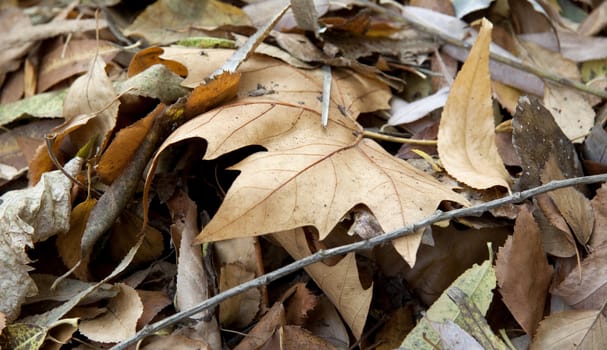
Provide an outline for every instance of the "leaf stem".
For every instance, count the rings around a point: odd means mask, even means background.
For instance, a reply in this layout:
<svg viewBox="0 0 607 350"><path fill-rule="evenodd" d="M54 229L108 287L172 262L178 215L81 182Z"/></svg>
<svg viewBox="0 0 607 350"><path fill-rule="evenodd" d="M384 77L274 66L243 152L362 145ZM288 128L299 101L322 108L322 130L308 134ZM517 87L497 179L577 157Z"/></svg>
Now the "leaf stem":
<svg viewBox="0 0 607 350"><path fill-rule="evenodd" d="M372 131L368 130L363 130L363 136L366 137L379 140L400 143L418 145L434 146L438 144L436 140L427 140L406 138L393 136L382 133Z"/></svg>
<svg viewBox="0 0 607 350"><path fill-rule="evenodd" d="M506 204L519 203L536 195L558 189L577 185L603 182L607 181L607 174L602 174L555 181L530 189L474 206L452 210L448 212L437 211L424 219L410 225L376 237L337 247L319 251L313 254L266 274L227 290L208 299L187 310L181 311L151 325L147 325L130 338L114 346L109 350L123 350L135 344L142 339L197 313L214 307L223 301L247 290L265 285L311 264L319 262L327 258L344 254L355 251L367 249L411 234L422 228L438 222L466 216L477 216L489 210Z"/></svg>

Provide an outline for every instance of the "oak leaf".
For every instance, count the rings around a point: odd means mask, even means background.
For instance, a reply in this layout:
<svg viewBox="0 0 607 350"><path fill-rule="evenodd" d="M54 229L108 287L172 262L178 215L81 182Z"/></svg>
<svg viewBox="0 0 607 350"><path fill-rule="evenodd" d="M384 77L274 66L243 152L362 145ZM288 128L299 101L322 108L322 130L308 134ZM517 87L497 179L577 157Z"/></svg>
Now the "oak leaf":
<svg viewBox="0 0 607 350"><path fill-rule="evenodd" d="M468 58L454 81L442 113L438 134L438 150L440 158L447 172L458 180L474 188L484 189L496 186L502 186L509 188L509 175L499 155L495 141L494 123L489 70L489 45L491 41L491 32L492 24L484 19L481 29Z"/></svg>
<svg viewBox="0 0 607 350"><path fill-rule="evenodd" d="M214 217L197 238L197 242L222 240L230 238L265 234L305 226L316 226L322 240L352 207L359 204L365 204L378 219L384 231L391 231L416 221L432 213L441 201L449 200L466 204L466 200L428 175L389 154L373 141L362 139L362 128L355 120L360 113L388 108L389 88L378 81L347 70L333 70L333 81L328 128L320 126L321 104L317 97L322 94L322 70L302 70L286 65L278 60L253 56L239 70L242 74L237 100L202 114L176 130L161 147L159 153L170 145L192 138L204 138L208 144L204 159L212 159L245 146L262 145L268 152L257 152L232 168L242 171L228 192L222 205ZM413 265L421 235L412 235L394 242L397 250L409 263ZM266 93L260 96L249 92L259 90L261 85ZM213 55L213 50L206 50L207 55ZM170 58L179 61L180 57L174 56Z"/></svg>

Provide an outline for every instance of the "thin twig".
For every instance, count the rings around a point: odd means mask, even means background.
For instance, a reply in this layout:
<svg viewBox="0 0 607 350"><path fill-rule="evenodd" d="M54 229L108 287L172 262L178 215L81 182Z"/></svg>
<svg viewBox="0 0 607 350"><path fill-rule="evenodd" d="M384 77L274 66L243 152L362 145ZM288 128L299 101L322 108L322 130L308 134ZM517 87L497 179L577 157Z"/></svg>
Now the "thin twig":
<svg viewBox="0 0 607 350"><path fill-rule="evenodd" d="M393 136L368 130L363 130L363 136L366 137L379 140L393 142L398 143L418 145L437 146L437 140L427 140L406 138Z"/></svg>
<svg viewBox="0 0 607 350"><path fill-rule="evenodd" d="M571 80L559 75L522 62L517 61L507 57L491 52L490 53L490 58L496 61L556 83L560 85L573 88L586 93L598 96L603 98L607 98L607 92L602 90L598 90L579 82ZM397 12L386 8L366 0L358 0L362 5L366 6L383 15L387 16L392 20L402 23L411 25L418 30L432 35L444 42L470 51L471 44L465 42L441 33L441 32L417 22L409 22Z"/></svg>
<svg viewBox="0 0 607 350"><path fill-rule="evenodd" d="M319 251L311 255L254 279L241 284L212 297L189 309L177 313L153 324L146 326L130 338L114 346L109 350L118 350L125 349L147 336L153 334L186 318L213 307L226 300L247 290L265 285L311 264L319 262L327 258L359 250L368 249L418 231L419 229L438 222L466 216L477 216L491 209L507 204L518 203L539 194L566 187L607 181L607 174L597 175L554 181L544 185L520 192L475 206L453 210L448 212L438 211L422 220L402 228L377 237L334 248Z"/></svg>

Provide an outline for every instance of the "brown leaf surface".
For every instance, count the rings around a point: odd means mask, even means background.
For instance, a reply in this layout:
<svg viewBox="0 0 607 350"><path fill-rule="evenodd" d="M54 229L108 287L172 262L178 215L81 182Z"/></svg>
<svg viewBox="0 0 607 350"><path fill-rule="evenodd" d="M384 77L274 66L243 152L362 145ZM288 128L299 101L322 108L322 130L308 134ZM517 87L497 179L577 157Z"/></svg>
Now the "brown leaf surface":
<svg viewBox="0 0 607 350"><path fill-rule="evenodd" d="M304 268L317 284L324 292L339 311L357 339L361 336L366 319L372 296L372 288L363 289L359 277L354 253L350 253L337 264L333 266L328 266L323 263L316 263ZM298 260L311 254L304 233L302 229L297 229L274 234L273 236L289 253L294 259Z"/></svg>
<svg viewBox="0 0 607 350"><path fill-rule="evenodd" d="M317 227L322 240L350 209L360 203L367 205L377 218L385 231L391 231L429 215L443 199L466 203L464 199L429 176L387 153L373 141L361 139L361 127L354 120L359 113L386 108L389 95L386 85L345 70L334 70L329 124L325 130L320 125L321 102L316 98L321 94L322 74L320 70L305 71L288 66L277 60L254 56L241 66L242 77L238 94L240 99L200 115L174 132L161 147L160 151L173 144L189 138L205 138L209 144L204 159L212 159L229 152L251 144L263 145L269 152L256 153L232 168L242 171L229 190L220 209L198 238L197 242L220 240L241 236L258 235L310 225ZM395 246L410 264L414 263L420 236L415 235L396 241ZM261 86L274 93L261 96L242 97ZM172 59L180 61L184 57L173 55ZM195 59L190 58L190 63L183 63L189 68ZM206 50L211 57L216 50ZM223 56L225 51L217 51Z"/></svg>
<svg viewBox="0 0 607 350"><path fill-rule="evenodd" d="M607 347L607 342L605 336L607 332L607 322L600 311L588 310L573 310L553 314L541 322L537 333L531 345L530 350L557 349L573 349L586 350L603 349Z"/></svg>
<svg viewBox="0 0 607 350"><path fill-rule="evenodd" d="M591 200L591 204L593 209L594 217L594 225L593 232L590 238L589 245L594 248L598 247L600 245L607 240L607 184L604 183L597 191L595 197Z"/></svg>
<svg viewBox="0 0 607 350"><path fill-rule="evenodd" d="M579 242L583 245L587 243L591 235L594 223L594 218L591 203L583 194L573 187L569 187L549 192L548 195L552 200L562 215L566 220ZM551 154L543 168L540 175L541 179L544 184L554 180L560 180L564 179L563 174L559 168L555 155Z"/></svg>
<svg viewBox="0 0 607 350"><path fill-rule="evenodd" d="M506 305L527 334L533 336L536 328L543 316L546 298L546 294L552 278L553 269L548 263L541 244L539 228L529 210L525 207L521 211L516 221L513 235L509 237L504 246L499 249L496 262L496 275L500 292Z"/></svg>
<svg viewBox="0 0 607 350"><path fill-rule="evenodd" d="M81 322L80 327L80 332L92 340L106 343L117 342L124 340L135 333L137 321L143 312L143 305L139 296L135 290L125 284L120 283L116 285L120 288L120 293L115 297L111 299L107 307L108 312L101 316L92 320L86 320Z"/></svg>
<svg viewBox="0 0 607 350"><path fill-rule="evenodd" d="M65 98L63 112L66 122L55 130L59 134L66 134L70 132L71 139L79 146L83 146L93 137L99 137L100 144L105 145L110 132L114 127L120 103L116 99L117 95L111 81L105 71L105 64L100 56L96 56L91 62L88 72L74 81Z"/></svg>
<svg viewBox="0 0 607 350"><path fill-rule="evenodd" d="M498 186L509 188L509 175L505 168L497 150L495 139L494 123L489 70L489 45L491 41L491 23L483 19L483 24L476 41L465 63L455 79L442 113L438 134L438 150L440 158L447 172L460 181L474 188L483 189Z"/></svg>
<svg viewBox="0 0 607 350"><path fill-rule="evenodd" d="M569 273L565 279L553 290L553 293L562 297L568 305L572 306L579 309L598 309L602 307L607 297L607 269L605 269L607 262L607 245L603 244L581 262L581 281L579 271L575 269Z"/></svg>

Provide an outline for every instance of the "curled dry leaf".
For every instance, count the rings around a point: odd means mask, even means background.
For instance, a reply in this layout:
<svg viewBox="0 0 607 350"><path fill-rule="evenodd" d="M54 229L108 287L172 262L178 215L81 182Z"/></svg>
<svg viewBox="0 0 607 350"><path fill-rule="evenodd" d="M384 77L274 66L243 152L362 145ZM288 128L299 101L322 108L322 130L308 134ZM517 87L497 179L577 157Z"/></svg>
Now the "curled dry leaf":
<svg viewBox="0 0 607 350"><path fill-rule="evenodd" d="M8 319L12 321L18 316L20 307L26 297L34 294L37 289L27 272L31 269L27 265L30 261L25 251L27 247L33 247L34 243L45 240L57 234L68 230L71 210L71 191L72 183L60 170L45 173L36 186L21 190L5 192L0 198L0 249L0 311L6 315ZM84 160L78 157L73 159L65 165L65 170L73 176L78 172Z"/></svg>
<svg viewBox="0 0 607 350"><path fill-rule="evenodd" d="M491 32L492 24L484 19L477 39L470 52L468 58L454 81L442 114L438 134L438 150L440 158L447 172L460 181L474 188L483 189L498 186L509 188L509 181L510 177L499 155L495 141L495 127L494 123L489 70L489 47L491 40Z"/></svg>
<svg viewBox="0 0 607 350"><path fill-rule="evenodd" d="M348 70L333 70L333 83L328 127L324 129L320 126L321 102L316 98L321 94L323 77L320 70L304 71L289 66L277 60L253 56L240 69L242 76L238 93L239 99L198 116L175 131L161 147L159 153L171 145L190 138L205 138L209 144L203 159L213 159L221 155L249 145L261 145L269 151L254 154L235 166L241 173L232 186L218 212L197 238L198 242L265 234L310 225L317 227L322 240L350 209L361 203L367 206L378 219L384 231L392 231L431 214L442 200L450 200L465 204L466 200L429 176L392 156L371 140L361 139L362 128L355 120L359 113L385 108L390 95L386 85ZM396 248L410 264L414 263L420 235L414 235L395 241ZM248 91L256 90L260 85L275 93L247 98ZM183 56L174 55L171 59L180 60ZM216 50L205 50L210 57Z"/></svg>

